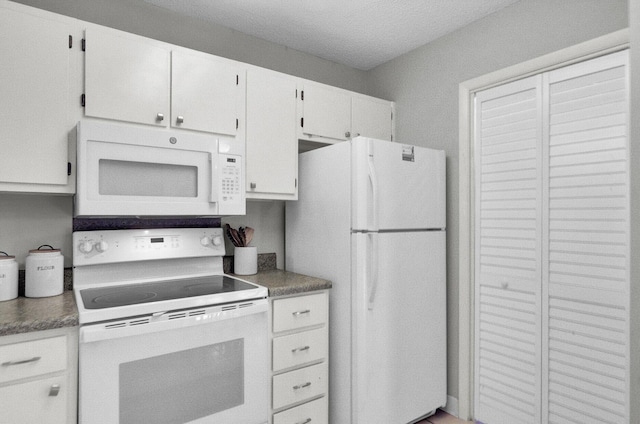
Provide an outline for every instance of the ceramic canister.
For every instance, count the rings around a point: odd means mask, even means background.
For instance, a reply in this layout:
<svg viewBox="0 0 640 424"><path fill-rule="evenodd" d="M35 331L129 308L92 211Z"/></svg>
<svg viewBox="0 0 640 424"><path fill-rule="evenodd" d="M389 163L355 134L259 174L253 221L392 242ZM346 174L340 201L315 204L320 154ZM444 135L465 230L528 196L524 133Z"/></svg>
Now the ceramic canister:
<svg viewBox="0 0 640 424"><path fill-rule="evenodd" d="M15 256L9 256L6 252L0 252L0 301L15 299L18 295L18 265L15 259Z"/></svg>
<svg viewBox="0 0 640 424"><path fill-rule="evenodd" d="M62 294L64 286L63 276L64 259L61 253L60 249L55 249L48 245L42 245L38 249L30 250L26 259L25 280L25 297L47 297Z"/></svg>

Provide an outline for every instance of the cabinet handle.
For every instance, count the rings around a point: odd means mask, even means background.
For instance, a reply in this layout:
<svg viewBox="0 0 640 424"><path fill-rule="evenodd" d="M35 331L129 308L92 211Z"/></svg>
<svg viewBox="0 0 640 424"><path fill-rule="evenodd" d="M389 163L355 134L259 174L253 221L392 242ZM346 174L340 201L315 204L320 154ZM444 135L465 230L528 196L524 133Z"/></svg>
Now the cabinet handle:
<svg viewBox="0 0 640 424"><path fill-rule="evenodd" d="M351 137L351 133L348 131L346 131L345 134L345 138L349 138Z"/></svg>
<svg viewBox="0 0 640 424"><path fill-rule="evenodd" d="M311 386L312 383L310 382L306 382L306 383L300 385L296 385L292 387L294 388L292 389L297 390Z"/></svg>
<svg viewBox="0 0 640 424"><path fill-rule="evenodd" d="M58 395L60 391L60 387L61 388L59 384L52 384L50 388L49 395L50 397L54 397Z"/></svg>
<svg viewBox="0 0 640 424"><path fill-rule="evenodd" d="M293 353L309 350L310 348L311 347L307 345L307 346L295 348L290 351Z"/></svg>
<svg viewBox="0 0 640 424"><path fill-rule="evenodd" d="M251 182L250 184L250 188L253 189L254 189L258 186L257 185L255 182Z"/></svg>
<svg viewBox="0 0 640 424"><path fill-rule="evenodd" d="M176 120L177 124L182 124L184 121L184 117L182 116L177 116Z"/></svg>
<svg viewBox="0 0 640 424"><path fill-rule="evenodd" d="M28 359L16 361L11 361L5 362L0 365L4 366L9 366L18 365L35 362L39 361L42 358L39 356Z"/></svg>
<svg viewBox="0 0 640 424"><path fill-rule="evenodd" d="M298 316L305 314L308 314L312 311L308 309L305 309L307 310L293 312L292 315L297 317Z"/></svg>
<svg viewBox="0 0 640 424"><path fill-rule="evenodd" d="M156 117L156 119L159 123L160 122L164 120L164 114L162 113L158 113Z"/></svg>
<svg viewBox="0 0 640 424"><path fill-rule="evenodd" d="M310 418L305 419L307 420L301 421L295 424L307 424L311 422L313 420Z"/></svg>

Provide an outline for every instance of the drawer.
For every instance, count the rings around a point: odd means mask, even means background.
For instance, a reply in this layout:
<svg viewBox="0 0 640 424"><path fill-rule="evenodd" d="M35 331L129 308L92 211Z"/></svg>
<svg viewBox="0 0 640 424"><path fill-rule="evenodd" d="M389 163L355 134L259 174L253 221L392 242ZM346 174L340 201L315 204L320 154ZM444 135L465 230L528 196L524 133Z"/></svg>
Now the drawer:
<svg viewBox="0 0 640 424"><path fill-rule="evenodd" d="M67 344L66 335L50 338L0 346L0 382L4 382L65 370L67 362Z"/></svg>
<svg viewBox="0 0 640 424"><path fill-rule="evenodd" d="M273 415L273 424L328 424L328 403L326 395L325 397L316 400Z"/></svg>
<svg viewBox="0 0 640 424"><path fill-rule="evenodd" d="M273 378L273 409L281 408L294 403L304 401L327 393L327 363L315 365L275 376Z"/></svg>
<svg viewBox="0 0 640 424"><path fill-rule="evenodd" d="M301 365L308 363L325 359L328 353L328 341L327 326L322 328L275 338L273 340L273 371L279 371L288 368Z"/></svg>
<svg viewBox="0 0 640 424"><path fill-rule="evenodd" d="M318 294L294 297L274 300L273 305L273 331L278 332L296 329L326 323L327 319L327 297L326 293L320 293Z"/></svg>
<svg viewBox="0 0 640 424"><path fill-rule="evenodd" d="M70 390L66 385L68 377L64 376L55 377L7 386L0 388L0 399L2 399L2 410L0 414L0 423L20 424L45 423L50 424L67 424L76 420L67 418L67 394ZM57 391L54 386L60 387Z"/></svg>

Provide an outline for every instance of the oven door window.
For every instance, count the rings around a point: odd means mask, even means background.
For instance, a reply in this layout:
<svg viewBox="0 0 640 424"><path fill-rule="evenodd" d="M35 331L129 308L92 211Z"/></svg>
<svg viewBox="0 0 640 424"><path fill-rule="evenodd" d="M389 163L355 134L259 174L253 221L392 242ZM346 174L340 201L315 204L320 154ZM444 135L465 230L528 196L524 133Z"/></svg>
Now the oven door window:
<svg viewBox="0 0 640 424"><path fill-rule="evenodd" d="M161 424L188 422L224 411L240 405L244 402L244 344L242 338L211 345L124 363L119 366L120 424L136 424L146 422Z"/></svg>

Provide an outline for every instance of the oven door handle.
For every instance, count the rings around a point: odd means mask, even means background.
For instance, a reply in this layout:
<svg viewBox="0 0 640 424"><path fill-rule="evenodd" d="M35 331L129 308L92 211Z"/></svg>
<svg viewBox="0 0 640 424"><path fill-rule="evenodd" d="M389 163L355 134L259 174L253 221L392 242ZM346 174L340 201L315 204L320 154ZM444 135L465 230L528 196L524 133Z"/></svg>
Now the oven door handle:
<svg viewBox="0 0 640 424"><path fill-rule="evenodd" d="M265 299L259 299L239 303L235 309L230 309L230 305L219 306L204 308L196 308L185 311L173 311L117 321L113 321L83 325L79 329L79 343L89 343L158 332L201 325L206 325L234 318L267 312L269 302Z"/></svg>

